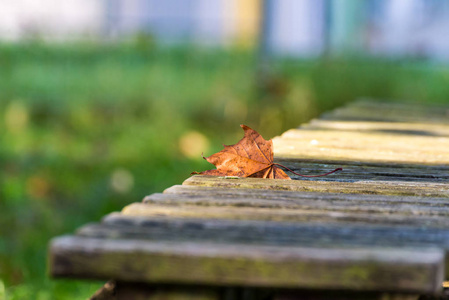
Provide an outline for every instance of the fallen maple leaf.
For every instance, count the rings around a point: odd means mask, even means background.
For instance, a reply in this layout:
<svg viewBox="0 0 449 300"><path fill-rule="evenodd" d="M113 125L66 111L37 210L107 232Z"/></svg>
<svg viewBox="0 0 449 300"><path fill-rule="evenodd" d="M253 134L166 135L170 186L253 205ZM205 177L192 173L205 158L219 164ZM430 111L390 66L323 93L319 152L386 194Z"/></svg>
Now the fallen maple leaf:
<svg viewBox="0 0 449 300"><path fill-rule="evenodd" d="M208 157L202 157L207 161L215 165L218 169L199 172L193 172L193 174L220 176L254 177L259 178L284 179L291 179L280 167L282 167L297 175L307 177L315 177L327 175L340 170L340 168L328 173L320 175L304 175L296 173L284 166L273 162L273 145L272 140L266 140L256 131L245 125L240 125L244 131L244 136L237 144L231 145L225 145L223 150Z"/></svg>
<svg viewBox="0 0 449 300"><path fill-rule="evenodd" d="M271 140L267 141L256 131L245 125L240 125L243 129L245 133L243 138L236 145L225 145L223 150L208 157L202 157L209 162L215 165L218 169L201 172L193 172L192 174L223 176L253 177L262 178L291 179L288 175L273 163L273 145Z"/></svg>

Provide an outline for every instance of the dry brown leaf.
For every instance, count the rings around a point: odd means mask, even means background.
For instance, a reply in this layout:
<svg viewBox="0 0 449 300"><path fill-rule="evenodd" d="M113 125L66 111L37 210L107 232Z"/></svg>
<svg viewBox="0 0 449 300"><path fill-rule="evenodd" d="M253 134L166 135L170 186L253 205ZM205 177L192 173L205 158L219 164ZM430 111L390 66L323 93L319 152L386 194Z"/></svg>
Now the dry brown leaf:
<svg viewBox="0 0 449 300"><path fill-rule="evenodd" d="M271 140L266 140L256 131L245 125L240 125L244 131L244 136L236 145L225 145L223 150L208 157L202 157L209 162L215 165L218 169L199 172L194 172L190 174L220 176L253 177L260 178L283 179L291 179L280 167L284 168L289 171L298 176L305 177L319 177L328 175L342 170L342 168L337 168L334 170L323 174L315 175L306 175L297 173L285 166L273 162L273 144Z"/></svg>
<svg viewBox="0 0 449 300"><path fill-rule="evenodd" d="M201 172L193 172L193 174L220 176L257 177L255 178L290 179L287 174L273 163L273 144L271 140L266 140L256 131L245 125L240 125L244 131L244 137L237 143L233 145L225 145L223 150L208 157L202 157L209 162L215 165L218 169Z"/></svg>

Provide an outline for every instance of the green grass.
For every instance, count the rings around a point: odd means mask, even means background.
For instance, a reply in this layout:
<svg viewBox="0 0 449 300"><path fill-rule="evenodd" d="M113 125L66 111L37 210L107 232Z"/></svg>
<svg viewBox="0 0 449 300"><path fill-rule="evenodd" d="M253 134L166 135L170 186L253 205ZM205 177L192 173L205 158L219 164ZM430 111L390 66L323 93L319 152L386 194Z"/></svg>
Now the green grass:
<svg viewBox="0 0 449 300"><path fill-rule="evenodd" d="M84 299L102 284L48 279L46 272L46 256L48 241L55 236L72 232L84 223L98 221L101 217L149 194L182 182L191 172L212 168L201 159L201 150L207 155L221 149L221 144L235 143L242 135L239 123L248 124L268 139L325 111L361 96L367 96L391 99L408 99L419 102L449 103L449 71L423 62L353 58L349 59L297 60L287 59L274 62L272 75L264 81L257 71L255 57L249 52L234 50L204 49L193 47L165 48L143 43L112 45L88 45L52 46L35 43L31 44L0 45L0 299ZM203 146L193 158L179 146L181 140L190 136L198 145L198 132Z"/></svg>

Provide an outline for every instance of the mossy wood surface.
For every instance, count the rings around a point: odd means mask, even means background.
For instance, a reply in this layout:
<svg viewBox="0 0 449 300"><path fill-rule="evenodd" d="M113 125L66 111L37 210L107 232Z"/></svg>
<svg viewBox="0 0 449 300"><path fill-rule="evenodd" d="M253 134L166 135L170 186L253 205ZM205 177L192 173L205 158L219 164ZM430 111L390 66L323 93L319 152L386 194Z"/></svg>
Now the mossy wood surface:
<svg viewBox="0 0 449 300"><path fill-rule="evenodd" d="M53 275L65 274L70 271L73 275L91 278L119 278L123 280L138 282L144 281L155 282L181 282L185 284L227 285L263 286L290 288L298 287L335 289L342 288L358 290L406 290L412 292L434 292L440 286L428 278L442 280L444 253L437 249L384 249L372 248L344 249L257 245L242 243L225 243L189 241L164 241L138 238L128 239L98 237L69 236L60 238L53 243L54 259L66 262L54 266ZM129 256L138 256L131 260ZM65 260L70 256L70 261Z"/></svg>
<svg viewBox="0 0 449 300"><path fill-rule="evenodd" d="M332 112L297 129L290 130L274 140L275 160L300 173L312 175L342 167L343 171L321 178L305 178L290 174L293 180L192 176L183 183L147 197L141 202L132 203L119 212L108 215L99 223L88 224L79 229L75 235L56 238L51 242L49 254L50 274L55 277L113 279L122 282L145 282L149 284L174 284L208 286L231 286L285 289L300 289L395 292L426 294L438 294L449 269L446 257L449 251L449 108L362 100Z"/></svg>

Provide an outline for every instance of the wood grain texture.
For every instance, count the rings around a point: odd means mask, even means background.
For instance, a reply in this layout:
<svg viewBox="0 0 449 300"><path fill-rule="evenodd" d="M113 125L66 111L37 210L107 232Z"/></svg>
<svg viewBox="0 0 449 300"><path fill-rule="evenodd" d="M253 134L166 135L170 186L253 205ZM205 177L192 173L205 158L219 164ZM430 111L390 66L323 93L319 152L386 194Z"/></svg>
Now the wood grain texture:
<svg viewBox="0 0 449 300"><path fill-rule="evenodd" d="M241 245L232 245L208 243L177 243L137 240L103 239L69 236L53 239L50 260L50 271L53 276L70 276L94 278L114 277L118 280L193 284L238 285L282 287L298 287L338 289L403 291L425 293L434 293L438 291L443 272L441 267L444 255L441 251L433 249L410 250L404 249L335 249L292 247L280 247Z"/></svg>
<svg viewBox="0 0 449 300"><path fill-rule="evenodd" d="M82 236L104 238L139 239L169 241L197 241L223 244L227 243L282 246L292 245L296 246L305 245L329 247L333 246L354 248L359 246L388 247L434 247L449 250L449 233L446 229L405 227L381 225L362 226L355 224L333 224L325 223L321 224L303 223L270 222L247 220L236 220L185 218L130 216L112 216L106 218L102 224L91 224L81 227L76 234Z"/></svg>
<svg viewBox="0 0 449 300"><path fill-rule="evenodd" d="M337 131L340 130L348 131L390 133L388 134L403 135L427 136L442 137L447 137L449 130L449 122L445 124L439 123L428 123L406 122L366 121L368 120L351 121L337 120L315 119L308 123L302 125L298 128L305 129L316 129Z"/></svg>
<svg viewBox="0 0 449 300"><path fill-rule="evenodd" d="M384 203L384 205L362 203L362 205L340 201L334 201L328 208L319 203L311 201L296 202L295 209L286 209L282 208L246 207L241 206L235 207L227 207L221 206L217 207L192 205L186 204L181 206L169 204L157 204L147 205L139 203L131 204L124 209L123 213L129 215L134 215L138 214L151 215L184 216L205 216L218 218L240 213L243 215L257 214L261 215L279 215L292 216L303 213L308 212L328 211L348 213L356 213L389 214L411 216L416 215L432 217L431 216L449 217L449 212L446 205L441 207L429 205L414 205L398 203Z"/></svg>
<svg viewBox="0 0 449 300"><path fill-rule="evenodd" d="M162 193L164 194L156 193L144 198L143 203L166 204L180 205L183 204L193 204L201 206L230 206L264 208L275 208L296 209L318 208L321 210L336 210L343 208L358 210L362 211L366 208L374 212L377 208L380 212L389 211L400 214L409 212L416 215L425 214L435 215L439 214L446 215L449 211L449 198L441 197L397 196L330 193L278 191L259 189L233 189L209 187L183 186L173 186Z"/></svg>
<svg viewBox="0 0 449 300"><path fill-rule="evenodd" d="M369 99L360 99L360 100L350 103L343 107L338 108L319 117L326 120L351 121L393 122L395 123L402 122L425 124L449 124L449 107L446 105L431 105L405 102L381 101Z"/></svg>
<svg viewBox="0 0 449 300"><path fill-rule="evenodd" d="M449 184L437 182L427 182L393 181L360 180L353 182L335 182L328 179L314 180L280 180L249 178L237 178L227 179L222 177L202 176L193 176L184 181L183 185L190 185L210 187L235 188L258 189L264 189L278 191L312 192L333 193L366 194L389 195L432 197L449 197ZM331 176L339 176L332 174Z"/></svg>
<svg viewBox="0 0 449 300"><path fill-rule="evenodd" d="M293 179L307 181L329 181L346 182L369 181L409 182L418 184L433 183L449 183L449 165L440 165L434 166L414 164L387 163L389 164L349 161L327 161L323 159L319 160L295 159L277 158L277 162L287 166L294 171L309 175L324 173L342 166L343 171L334 174L324 178L305 178L289 173Z"/></svg>
<svg viewBox="0 0 449 300"><path fill-rule="evenodd" d="M440 165L449 164L449 137L433 136L402 135L385 132L370 132L348 131L341 130L337 131L332 131L320 129L293 129L286 132L279 138L273 139L275 157L302 158L315 159L324 157L328 160L348 160L366 162L377 162L387 164L391 162L398 163Z"/></svg>
<svg viewBox="0 0 449 300"><path fill-rule="evenodd" d="M363 225L374 224L403 225L407 226L449 228L449 218L446 217L449 212L449 202L447 198L440 198L409 196L396 196L349 194L305 192L278 191L259 189L233 189L184 185L170 187L161 194L157 193L146 197L142 202L151 205L133 204L122 210L125 215L141 216L162 215L173 217L195 217L200 218L211 217L219 219L278 221L293 222L336 223L355 223Z"/></svg>
<svg viewBox="0 0 449 300"><path fill-rule="evenodd" d="M342 161L368 163L395 164L401 163L410 164L443 166L447 169L449 162L449 107L431 107L423 105L382 103L383 102L358 101L346 107L337 109L323 116L321 120L316 120L297 129L288 130L279 137L273 139L275 155L278 158L338 161Z"/></svg>

